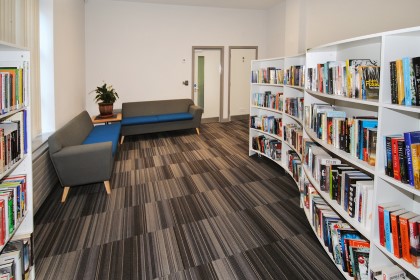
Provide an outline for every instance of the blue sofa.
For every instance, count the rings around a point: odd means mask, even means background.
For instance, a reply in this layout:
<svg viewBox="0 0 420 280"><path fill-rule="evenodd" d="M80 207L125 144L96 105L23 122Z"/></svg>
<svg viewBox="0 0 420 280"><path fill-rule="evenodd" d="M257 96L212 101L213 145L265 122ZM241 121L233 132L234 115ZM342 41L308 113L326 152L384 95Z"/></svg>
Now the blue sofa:
<svg viewBox="0 0 420 280"><path fill-rule="evenodd" d="M60 182L64 189L61 202L65 202L70 187L75 186L99 182L104 182L105 188L108 194L112 191L109 181L112 174L114 159L118 149L119 138L121 127L121 123L115 123L108 125L102 125L94 126L88 113L83 111L64 126L51 135L48 140L50 156Z"/></svg>
<svg viewBox="0 0 420 280"><path fill-rule="evenodd" d="M198 135L203 111L201 107L195 105L191 99L175 99L171 100L164 100L122 103L121 142L122 143L125 136L157 132L195 128Z"/></svg>

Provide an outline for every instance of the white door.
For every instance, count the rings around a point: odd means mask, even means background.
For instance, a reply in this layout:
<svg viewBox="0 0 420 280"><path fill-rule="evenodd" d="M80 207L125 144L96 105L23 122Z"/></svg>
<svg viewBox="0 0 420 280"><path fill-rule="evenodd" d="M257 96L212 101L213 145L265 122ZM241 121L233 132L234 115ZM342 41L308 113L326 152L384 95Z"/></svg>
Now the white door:
<svg viewBox="0 0 420 280"><path fill-rule="evenodd" d="M232 48L230 51L230 106L230 116L249 115L250 101L249 95L250 93L250 82L251 64L251 60L257 59L257 49L255 48L240 49Z"/></svg>
<svg viewBox="0 0 420 280"><path fill-rule="evenodd" d="M194 94L194 103L204 108L202 118L219 118L221 108L220 104L221 86L221 51L218 49L195 49L194 52Z"/></svg>

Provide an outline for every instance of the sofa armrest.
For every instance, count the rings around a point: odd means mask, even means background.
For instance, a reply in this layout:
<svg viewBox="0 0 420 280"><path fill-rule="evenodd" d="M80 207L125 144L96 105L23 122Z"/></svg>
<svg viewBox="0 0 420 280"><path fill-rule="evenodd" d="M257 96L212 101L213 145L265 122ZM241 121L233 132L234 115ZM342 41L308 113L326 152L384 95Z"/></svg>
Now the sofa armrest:
<svg viewBox="0 0 420 280"><path fill-rule="evenodd" d="M201 121L201 116L203 112L203 110L200 106L194 105L190 105L189 108L189 113L191 113L193 115L194 119L198 117Z"/></svg>
<svg viewBox="0 0 420 280"><path fill-rule="evenodd" d="M110 179L112 172L113 165L112 146L112 142L101 142L103 143L87 144L66 147L55 153L51 154L51 158L56 170L62 186L72 186L97 182L105 181Z"/></svg>

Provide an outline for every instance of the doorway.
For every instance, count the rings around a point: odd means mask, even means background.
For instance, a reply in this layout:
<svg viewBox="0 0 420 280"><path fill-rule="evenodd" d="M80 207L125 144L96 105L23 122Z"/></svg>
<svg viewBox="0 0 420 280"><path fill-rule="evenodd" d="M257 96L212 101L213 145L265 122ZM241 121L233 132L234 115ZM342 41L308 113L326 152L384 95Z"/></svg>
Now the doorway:
<svg viewBox="0 0 420 280"><path fill-rule="evenodd" d="M202 47L194 46L192 49L192 98L197 105L203 108L203 113L202 118L204 122L209 122L214 121L218 122L222 119L223 97L223 67L224 47Z"/></svg>
<svg viewBox="0 0 420 280"><path fill-rule="evenodd" d="M244 119L248 119L250 106L250 83L251 61L257 59L258 55L258 46L239 46L237 47L229 47L229 107L229 113L228 113L230 120Z"/></svg>

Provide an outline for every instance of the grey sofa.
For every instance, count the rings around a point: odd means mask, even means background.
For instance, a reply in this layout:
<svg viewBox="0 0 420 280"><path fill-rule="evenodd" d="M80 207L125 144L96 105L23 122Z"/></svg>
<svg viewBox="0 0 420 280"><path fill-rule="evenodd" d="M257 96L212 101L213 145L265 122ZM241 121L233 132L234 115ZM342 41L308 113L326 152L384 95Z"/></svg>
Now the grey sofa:
<svg viewBox="0 0 420 280"><path fill-rule="evenodd" d="M107 193L111 193L111 187L109 181L112 173L114 157L117 152L121 124L117 123L105 125L94 126L88 113L85 111L78 115L48 138L49 150L51 159L61 184L64 188L61 202L65 202L70 187L74 186L100 182L104 182Z"/></svg>
<svg viewBox="0 0 420 280"><path fill-rule="evenodd" d="M158 132L185 129L195 128L198 135L201 122L201 118L203 111L201 107L194 105L194 102L190 99L174 99L172 100L165 100L134 102L127 102L122 104L121 143L124 141L124 136Z"/></svg>

